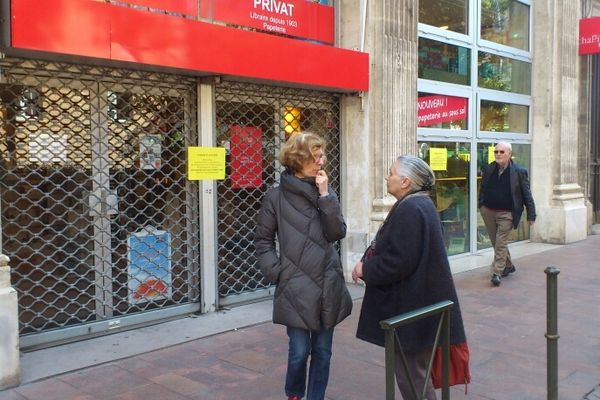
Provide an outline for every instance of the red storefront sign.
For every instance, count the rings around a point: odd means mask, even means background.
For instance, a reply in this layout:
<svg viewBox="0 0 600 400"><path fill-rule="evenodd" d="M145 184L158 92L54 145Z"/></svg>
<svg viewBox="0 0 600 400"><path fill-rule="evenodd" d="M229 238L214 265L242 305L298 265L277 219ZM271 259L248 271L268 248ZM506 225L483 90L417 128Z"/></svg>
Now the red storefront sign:
<svg viewBox="0 0 600 400"><path fill-rule="evenodd" d="M432 96L418 97L418 126L421 127L449 121L463 119L467 117L467 98L439 95L434 95Z"/></svg>
<svg viewBox="0 0 600 400"><path fill-rule="evenodd" d="M119 1L110 0L109 3L119 3L145 7L152 10L163 11L181 14L194 17L198 14L197 9L198 7L197 0L117 0Z"/></svg>
<svg viewBox="0 0 600 400"><path fill-rule="evenodd" d="M334 42L334 8L305 0L289 0L285 1L273 0L215 0L212 4L212 18L217 21L235 24L273 33L277 33L314 40L330 44ZM211 10L206 10L206 6L202 6L201 13L210 13ZM207 17L208 15L201 15Z"/></svg>
<svg viewBox="0 0 600 400"><path fill-rule="evenodd" d="M579 55L596 54L600 54L600 17L594 17L596 18L582 19L579 22Z"/></svg>
<svg viewBox="0 0 600 400"><path fill-rule="evenodd" d="M234 189L249 188L258 188L263 185L262 174L262 131L260 127L233 125L229 130L230 138L231 187Z"/></svg>
<svg viewBox="0 0 600 400"><path fill-rule="evenodd" d="M1 51L11 56L16 50L20 55L35 52L85 57L179 69L209 75L226 75L347 92L367 91L369 80L369 54L275 35L246 30L122 6L95 0L11 0L10 36L8 46Z"/></svg>

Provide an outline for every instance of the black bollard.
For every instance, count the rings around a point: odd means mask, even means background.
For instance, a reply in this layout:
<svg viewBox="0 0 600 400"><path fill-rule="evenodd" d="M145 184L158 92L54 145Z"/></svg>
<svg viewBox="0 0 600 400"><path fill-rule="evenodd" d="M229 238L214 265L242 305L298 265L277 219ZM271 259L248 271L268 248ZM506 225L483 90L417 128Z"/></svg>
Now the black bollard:
<svg viewBox="0 0 600 400"><path fill-rule="evenodd" d="M545 336L547 340L547 400L558 400L558 341L559 337L557 327L557 277L560 271L557 267L549 266L544 271L547 275L547 332Z"/></svg>

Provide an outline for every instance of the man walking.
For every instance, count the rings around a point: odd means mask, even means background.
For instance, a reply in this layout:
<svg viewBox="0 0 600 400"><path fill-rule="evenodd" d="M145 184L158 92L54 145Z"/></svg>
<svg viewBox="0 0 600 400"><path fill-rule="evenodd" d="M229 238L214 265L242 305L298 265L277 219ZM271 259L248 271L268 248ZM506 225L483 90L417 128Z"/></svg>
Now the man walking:
<svg viewBox="0 0 600 400"><path fill-rule="evenodd" d="M495 161L486 166L483 171L479 195L479 209L494 249L494 259L492 265L492 276L491 281L494 286L500 286L501 278L517 271L511 260L508 246L509 235L512 229L517 228L525 205L527 212L527 220L532 226L536 218L534 201L530 189L530 185L527 170L512 161L512 147L510 143L500 141L495 147L494 153Z"/></svg>

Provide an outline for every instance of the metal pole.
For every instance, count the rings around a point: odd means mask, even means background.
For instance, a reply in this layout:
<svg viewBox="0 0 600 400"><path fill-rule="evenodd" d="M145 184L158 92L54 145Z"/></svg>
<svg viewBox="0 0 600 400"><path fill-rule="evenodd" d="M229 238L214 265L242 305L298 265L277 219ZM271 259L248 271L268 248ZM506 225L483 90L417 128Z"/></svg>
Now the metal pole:
<svg viewBox="0 0 600 400"><path fill-rule="evenodd" d="M395 400L395 333L394 329L390 329L385 331L385 364L386 386L386 400Z"/></svg>
<svg viewBox="0 0 600 400"><path fill-rule="evenodd" d="M558 400L558 341L559 337L557 327L557 277L560 271L557 267L550 266L545 269L547 276L547 332L545 336L547 340L547 389L548 393L547 400Z"/></svg>
<svg viewBox="0 0 600 400"><path fill-rule="evenodd" d="M449 368L450 350L449 352L450 344L450 310L446 310L442 315L443 321L442 325L443 341L442 352L443 350L442 365L442 386L441 390L442 400L446 400L450 399L449 386Z"/></svg>

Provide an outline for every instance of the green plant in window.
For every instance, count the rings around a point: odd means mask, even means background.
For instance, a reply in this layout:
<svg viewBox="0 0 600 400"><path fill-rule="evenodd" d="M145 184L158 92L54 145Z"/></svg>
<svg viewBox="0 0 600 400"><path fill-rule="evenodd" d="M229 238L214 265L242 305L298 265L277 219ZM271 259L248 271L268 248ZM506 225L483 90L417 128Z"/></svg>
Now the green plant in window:
<svg viewBox="0 0 600 400"><path fill-rule="evenodd" d="M179 149L185 146L185 137L184 133L180 130L177 131L173 132L170 138L170 148L175 149Z"/></svg>
<svg viewBox="0 0 600 400"><path fill-rule="evenodd" d="M505 12L508 8L512 0L481 0L482 8L482 10L492 10L498 12Z"/></svg>
<svg viewBox="0 0 600 400"><path fill-rule="evenodd" d="M510 81L502 71L501 62L496 56L488 53L480 53L478 64L479 86L489 89L504 91L511 91Z"/></svg>
<svg viewBox="0 0 600 400"><path fill-rule="evenodd" d="M484 39L493 41L499 43L505 43L505 38L503 37L503 33L506 29L509 22L509 15L508 10L512 1L513 0L482 0L481 7L482 7L481 16L481 32Z"/></svg>
<svg viewBox="0 0 600 400"><path fill-rule="evenodd" d="M509 113L509 105L505 103L494 102L490 101L481 101L481 108L480 129L483 131L495 131L500 132L509 130L509 126L506 122L506 118Z"/></svg>
<svg viewBox="0 0 600 400"><path fill-rule="evenodd" d="M509 17L507 12L512 1L513 0L482 0L482 27L492 28L497 31L499 30L503 30Z"/></svg>
<svg viewBox="0 0 600 400"><path fill-rule="evenodd" d="M485 77L481 77L480 82L480 86L489 89L504 91L511 91L510 84L502 74L495 74Z"/></svg>

